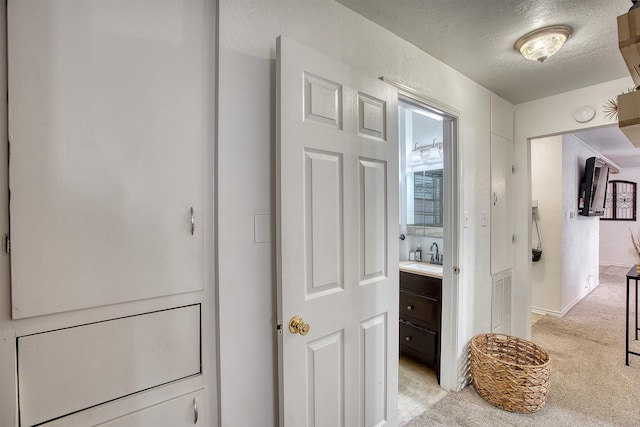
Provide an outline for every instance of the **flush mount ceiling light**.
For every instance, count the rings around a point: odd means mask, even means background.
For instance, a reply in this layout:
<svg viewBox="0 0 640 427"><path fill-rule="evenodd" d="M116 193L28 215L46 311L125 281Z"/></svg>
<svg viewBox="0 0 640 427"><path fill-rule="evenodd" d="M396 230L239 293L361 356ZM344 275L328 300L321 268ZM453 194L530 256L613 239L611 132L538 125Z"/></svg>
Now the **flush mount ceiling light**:
<svg viewBox="0 0 640 427"><path fill-rule="evenodd" d="M526 58L534 61L543 62L558 51L572 34L572 28L568 26L560 25L541 28L533 31L523 36L515 43L514 47Z"/></svg>

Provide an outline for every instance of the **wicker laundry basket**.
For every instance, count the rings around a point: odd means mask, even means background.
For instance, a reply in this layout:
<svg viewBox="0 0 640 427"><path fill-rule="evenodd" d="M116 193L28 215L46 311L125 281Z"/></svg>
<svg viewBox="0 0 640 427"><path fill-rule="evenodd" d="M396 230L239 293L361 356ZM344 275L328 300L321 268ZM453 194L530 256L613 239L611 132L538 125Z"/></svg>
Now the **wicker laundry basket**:
<svg viewBox="0 0 640 427"><path fill-rule="evenodd" d="M470 360L472 380L476 391L488 402L495 406L508 411L520 413L532 413L537 411L545 404L550 382L550 360L548 354L540 347L529 341L508 335L490 333L475 336L471 342L471 351Z"/></svg>

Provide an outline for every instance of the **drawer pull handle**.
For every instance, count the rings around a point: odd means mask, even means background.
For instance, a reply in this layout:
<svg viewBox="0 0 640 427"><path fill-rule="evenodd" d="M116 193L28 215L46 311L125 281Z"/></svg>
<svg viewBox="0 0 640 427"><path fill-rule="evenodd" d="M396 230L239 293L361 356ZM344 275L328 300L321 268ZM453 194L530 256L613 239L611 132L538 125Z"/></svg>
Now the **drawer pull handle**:
<svg viewBox="0 0 640 427"><path fill-rule="evenodd" d="M190 210L190 215L191 231L191 235L194 235L195 231L195 212L193 207L191 207Z"/></svg>
<svg viewBox="0 0 640 427"><path fill-rule="evenodd" d="M406 309L407 307L407 311L408 310L410 311L414 309L414 306L412 305L407 305Z"/></svg>
<svg viewBox="0 0 640 427"><path fill-rule="evenodd" d="M197 424L199 416L199 412L197 402L195 397L193 400L194 419L194 424Z"/></svg>
<svg viewBox="0 0 640 427"><path fill-rule="evenodd" d="M407 342L411 341L412 339L412 337L410 336L406 336L405 339Z"/></svg>

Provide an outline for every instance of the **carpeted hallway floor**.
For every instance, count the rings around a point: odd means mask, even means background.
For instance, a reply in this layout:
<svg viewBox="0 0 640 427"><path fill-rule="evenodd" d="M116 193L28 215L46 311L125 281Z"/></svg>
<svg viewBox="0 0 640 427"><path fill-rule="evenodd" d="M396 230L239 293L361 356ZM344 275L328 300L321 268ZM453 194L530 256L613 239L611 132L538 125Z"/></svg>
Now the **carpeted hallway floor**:
<svg viewBox="0 0 640 427"><path fill-rule="evenodd" d="M458 393L450 393L408 424L406 427L442 426L640 426L640 356L630 356L630 366L625 366L625 304L627 268L603 267L600 274L600 285L580 302L563 319L545 315L532 326L532 341L539 345L549 353L551 360L551 384L545 407L535 414L513 414L494 407L482 399L470 385ZM640 341L634 341L632 334L631 349L640 353Z"/></svg>

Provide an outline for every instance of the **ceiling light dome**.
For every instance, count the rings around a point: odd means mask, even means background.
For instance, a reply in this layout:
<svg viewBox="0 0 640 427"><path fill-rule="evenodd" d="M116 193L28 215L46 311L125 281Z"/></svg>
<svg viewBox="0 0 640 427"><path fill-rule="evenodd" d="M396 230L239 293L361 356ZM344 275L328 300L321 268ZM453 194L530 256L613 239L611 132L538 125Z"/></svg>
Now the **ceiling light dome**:
<svg viewBox="0 0 640 427"><path fill-rule="evenodd" d="M534 61L543 62L558 51L562 47L564 43L572 34L572 28L568 26L560 25L541 28L533 31L523 36L515 43L514 47L526 58Z"/></svg>

